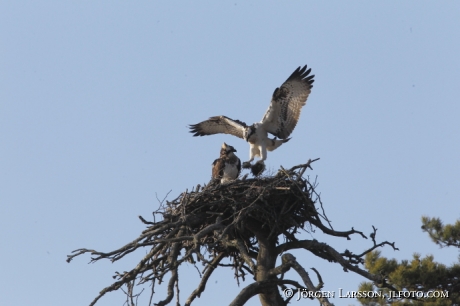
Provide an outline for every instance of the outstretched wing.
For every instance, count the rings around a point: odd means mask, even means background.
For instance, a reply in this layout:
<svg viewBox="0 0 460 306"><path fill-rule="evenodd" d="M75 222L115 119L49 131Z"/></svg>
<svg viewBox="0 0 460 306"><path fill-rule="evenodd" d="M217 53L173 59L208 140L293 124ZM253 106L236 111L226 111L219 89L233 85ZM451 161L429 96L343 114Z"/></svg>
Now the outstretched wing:
<svg viewBox="0 0 460 306"><path fill-rule="evenodd" d="M192 136L198 136L211 135L220 133L229 134L236 136L243 139L244 128L247 126L244 122L238 120L234 120L225 116L214 116L205 121L201 122L197 124L190 125L190 132L195 134Z"/></svg>
<svg viewBox="0 0 460 306"><path fill-rule="evenodd" d="M304 106L313 86L314 79L314 75L309 75L311 69L307 69L306 64L303 68L298 67L282 85L282 86L274 91L270 105L261 122L262 125L266 131L282 139L286 139L292 132L296 125L300 115L302 106Z"/></svg>

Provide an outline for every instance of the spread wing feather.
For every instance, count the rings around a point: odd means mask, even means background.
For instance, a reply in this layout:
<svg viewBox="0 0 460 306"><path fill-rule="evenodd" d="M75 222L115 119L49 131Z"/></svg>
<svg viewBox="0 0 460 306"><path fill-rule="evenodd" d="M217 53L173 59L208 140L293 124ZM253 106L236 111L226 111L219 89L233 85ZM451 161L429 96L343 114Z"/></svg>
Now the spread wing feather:
<svg viewBox="0 0 460 306"><path fill-rule="evenodd" d="M190 131L195 136L200 136L211 135L220 133L229 134L236 136L243 139L244 128L247 126L244 122L238 120L234 120L225 116L215 116L208 119L197 124L189 125Z"/></svg>
<svg viewBox="0 0 460 306"><path fill-rule="evenodd" d="M266 131L281 139L286 139L292 132L296 125L300 115L302 106L304 106L313 86L314 79L314 75L309 75L311 69L307 69L306 65L303 67L298 67L282 85L282 86L274 91L270 105L261 122Z"/></svg>

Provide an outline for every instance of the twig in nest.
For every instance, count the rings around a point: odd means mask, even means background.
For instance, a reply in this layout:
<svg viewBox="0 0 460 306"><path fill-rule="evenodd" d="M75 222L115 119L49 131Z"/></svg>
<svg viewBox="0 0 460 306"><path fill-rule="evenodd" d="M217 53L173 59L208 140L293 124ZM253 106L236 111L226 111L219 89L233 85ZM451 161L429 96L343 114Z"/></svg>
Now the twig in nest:
<svg viewBox="0 0 460 306"><path fill-rule="evenodd" d="M244 289L235 301L242 301L255 292L261 292L288 284L302 288L296 282L277 278L292 267L305 279L308 275L293 258L289 260L290 264L277 270L272 266L259 269L262 250L273 252L273 258L290 249L299 248L307 250L319 257L332 262L338 262L346 269L351 270L368 278L383 283L382 279L358 268L354 265L363 255L355 255L350 252L341 254L326 244L315 241L298 240L295 235L300 230L305 230L305 226L318 228L330 235L349 238L351 234L359 234L366 239L362 232L353 229L343 232L333 230L331 226L323 224L321 219L328 221L323 209L322 214L318 212L322 206L319 195L315 190L316 182L312 184L303 176L307 168L311 168L311 164L318 159L313 159L304 164L287 169L282 168L275 175L262 178L239 180L223 185L213 182L187 190L171 201L159 200L159 207L154 213L154 221L149 221L139 217L147 227L138 238L120 248L110 252L101 252L91 249L78 249L68 256L68 263L76 256L87 253L92 255L91 262L107 259L113 262L121 259L126 255L142 248L148 247L146 254L134 268L127 272L117 274L115 282L101 291L90 305L94 305L107 292L117 290L126 285L128 294L134 297L132 289L133 284L151 283L152 287L151 300L153 296L155 283L161 284L168 274L167 289L167 297L156 304L160 306L168 304L179 291L178 267L183 263L200 261L205 267L200 283L185 302L187 306L204 291L208 279L217 267L231 267L234 271L237 282L244 281L246 275L251 275L258 281ZM306 283L309 290L319 290L322 281L318 271L314 270L318 277L320 284L316 287ZM261 279L261 275L272 275L273 280ZM389 243L385 242L376 245L374 227L374 248ZM155 220L156 215L160 216L159 221ZM285 243L278 244L281 239ZM129 303L134 304L134 298Z"/></svg>

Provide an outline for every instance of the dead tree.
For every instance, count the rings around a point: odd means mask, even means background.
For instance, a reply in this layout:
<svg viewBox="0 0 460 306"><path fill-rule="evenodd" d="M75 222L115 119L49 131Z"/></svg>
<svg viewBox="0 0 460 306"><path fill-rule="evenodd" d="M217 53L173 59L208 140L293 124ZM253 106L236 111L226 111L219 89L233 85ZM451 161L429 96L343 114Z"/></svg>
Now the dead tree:
<svg viewBox="0 0 460 306"><path fill-rule="evenodd" d="M238 283L249 275L255 281L241 290L230 305L242 305L252 297L258 295L262 306L275 306L286 305L292 297L283 296L279 290L291 289L309 291L320 301L321 305L332 305L326 298L316 294L323 286L320 274L313 268L320 282L315 286L306 271L288 251L294 249L302 249L332 263L340 264L345 271L352 271L381 286L387 286L384 275L373 275L359 267L365 254L386 244L395 248L394 243L384 242L376 243L375 236L376 228L370 236L374 244L359 255L347 250L340 252L327 244L314 240L299 240L296 235L302 230L318 229L329 235L350 239L350 235L356 234L368 239L363 233L352 228L347 231L336 231L330 226L314 184L304 177L304 173L314 160L310 160L305 164L299 165L287 170L282 167L275 175L261 178L237 180L228 184L222 185L217 182L211 182L203 188L199 185L191 191L186 191L173 201L168 201L155 212L153 221L146 221L143 217L138 217L147 227L137 239L112 252L103 252L87 249L78 249L68 256L68 263L76 256L91 252L91 263L107 258L113 262L140 248L147 248L148 252L131 271L116 274L114 283L103 289L90 305L95 305L98 300L108 292L125 288L129 304L134 305L133 285L138 284L148 284L152 286L151 304L155 283L161 283L169 277L167 288L167 297L154 305L162 306L169 304L178 290L178 268L185 262L193 263L200 262L204 265L200 283L187 299L184 305L189 305L201 295L211 274L218 268L231 267ZM285 273L291 269L296 270L304 284L284 278ZM280 266L275 265L279 255L283 261ZM155 221L157 215L160 220Z"/></svg>

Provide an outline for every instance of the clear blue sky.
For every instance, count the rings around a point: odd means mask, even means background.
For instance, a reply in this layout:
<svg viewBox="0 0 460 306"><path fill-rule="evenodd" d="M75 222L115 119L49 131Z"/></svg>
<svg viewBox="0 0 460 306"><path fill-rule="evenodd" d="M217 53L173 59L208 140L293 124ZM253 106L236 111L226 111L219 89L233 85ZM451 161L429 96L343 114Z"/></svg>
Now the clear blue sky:
<svg viewBox="0 0 460 306"><path fill-rule="evenodd" d="M3 305L88 305L101 289L111 283L114 271L130 270L144 253L135 253L115 265L105 261L88 266L89 256L78 257L69 265L65 256L81 246L108 252L135 238L145 228L136 216L149 217L169 190L172 199L185 189L209 181L212 161L217 157L223 140L235 147L243 161L248 157L248 144L232 136L191 137L186 126L214 115L225 115L250 123L261 120L274 90L299 66L307 63L317 77L313 89L290 142L268 155L267 166L275 171L281 165L288 167L319 157L310 175L317 176L326 211L336 229L347 230L353 227L370 234L372 224L378 228L378 240L395 241L400 250L382 249L384 256L409 259L414 251L451 265L459 251L437 248L420 229L422 215L440 217L447 223L460 218L460 39L460 3L453 1L434 2L422 1L388 2L238 1L202 2L182 1L1 1L0 6L0 270L0 294ZM326 290L355 290L362 278L304 252L294 253L305 267L316 267L322 274ZM197 305L227 305L239 290L230 270L214 275ZM340 252L349 249L360 253L372 244L356 236L350 241L338 238L325 239ZM199 281L193 265L180 270L182 303ZM114 292L101 299L99 305L123 305L123 294ZM303 234L306 239L324 240L322 233ZM156 302L165 296L164 287L156 287ZM354 300L335 299L336 305L350 305ZM257 297L247 305L259 305Z"/></svg>

